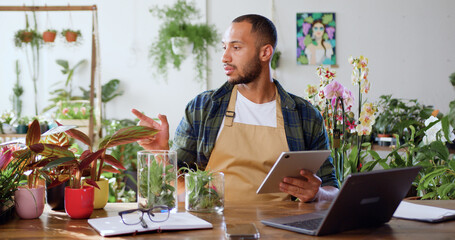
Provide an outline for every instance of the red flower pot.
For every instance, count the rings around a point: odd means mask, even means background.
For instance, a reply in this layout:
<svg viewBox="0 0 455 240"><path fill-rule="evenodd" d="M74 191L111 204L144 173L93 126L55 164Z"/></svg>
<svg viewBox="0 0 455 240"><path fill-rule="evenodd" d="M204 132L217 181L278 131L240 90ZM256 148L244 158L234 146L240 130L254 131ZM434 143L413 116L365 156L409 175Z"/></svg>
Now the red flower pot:
<svg viewBox="0 0 455 240"><path fill-rule="evenodd" d="M74 189L70 187L65 187L65 211L71 218L76 219L85 219L89 218L93 211L94 205L93 206L94 196L94 188L91 186L84 186L80 189Z"/></svg>
<svg viewBox="0 0 455 240"><path fill-rule="evenodd" d="M43 38L44 43L45 42L54 42L56 37L56 32L45 31L45 33L44 31L42 36Z"/></svg>
<svg viewBox="0 0 455 240"><path fill-rule="evenodd" d="M65 37L67 41L68 42L75 42L77 40L78 34L75 32L68 31L65 33Z"/></svg>

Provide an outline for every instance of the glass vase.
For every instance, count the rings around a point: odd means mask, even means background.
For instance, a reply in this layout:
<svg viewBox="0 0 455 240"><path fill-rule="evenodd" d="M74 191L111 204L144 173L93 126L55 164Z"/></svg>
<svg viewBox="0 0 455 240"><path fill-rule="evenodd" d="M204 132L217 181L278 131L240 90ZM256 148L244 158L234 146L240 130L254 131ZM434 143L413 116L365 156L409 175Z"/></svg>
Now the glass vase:
<svg viewBox="0 0 455 240"><path fill-rule="evenodd" d="M160 205L165 205L169 207L174 213L177 208L177 174L178 170L177 163L177 154L175 151L163 150L147 150L138 152L138 183L138 208L149 208Z"/></svg>
<svg viewBox="0 0 455 240"><path fill-rule="evenodd" d="M201 171L191 172L185 174L185 208L187 211L200 212L220 212L224 210L224 174L220 172L216 172L212 173Z"/></svg>

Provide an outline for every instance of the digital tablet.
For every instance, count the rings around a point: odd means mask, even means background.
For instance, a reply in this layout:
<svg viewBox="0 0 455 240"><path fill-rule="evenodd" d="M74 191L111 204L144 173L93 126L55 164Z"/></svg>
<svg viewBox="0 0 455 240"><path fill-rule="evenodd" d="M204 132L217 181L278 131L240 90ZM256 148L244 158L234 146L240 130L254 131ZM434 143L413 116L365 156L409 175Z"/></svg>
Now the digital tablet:
<svg viewBox="0 0 455 240"><path fill-rule="evenodd" d="M258 194L263 193L273 193L280 192L279 188L279 184L283 179L285 177L294 177L298 178L301 177L300 172L301 169L306 169L316 173L319 169L325 160L327 159L331 152L330 150L316 150L314 151L304 151L282 152L282 153L269 172L258 189L256 193Z"/></svg>

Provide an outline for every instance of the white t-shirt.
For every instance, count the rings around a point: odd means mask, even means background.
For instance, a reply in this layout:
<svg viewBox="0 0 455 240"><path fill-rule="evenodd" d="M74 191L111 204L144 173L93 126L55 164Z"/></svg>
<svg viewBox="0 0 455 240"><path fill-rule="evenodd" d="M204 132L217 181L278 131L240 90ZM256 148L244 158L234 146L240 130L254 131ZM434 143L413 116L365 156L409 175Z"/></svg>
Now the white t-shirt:
<svg viewBox="0 0 455 240"><path fill-rule="evenodd" d="M277 127L276 112L276 100L262 104L258 104L251 101L245 97L237 90L237 98L235 106L235 113L234 122L252 125L256 125L273 127ZM225 119L224 117L217 137L217 140L224 126Z"/></svg>

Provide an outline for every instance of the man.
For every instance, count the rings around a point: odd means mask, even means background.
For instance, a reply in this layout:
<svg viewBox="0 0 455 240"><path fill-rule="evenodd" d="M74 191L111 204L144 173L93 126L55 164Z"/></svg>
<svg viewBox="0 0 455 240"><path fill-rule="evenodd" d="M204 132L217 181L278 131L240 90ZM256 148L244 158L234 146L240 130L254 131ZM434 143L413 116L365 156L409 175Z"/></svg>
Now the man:
<svg viewBox="0 0 455 240"><path fill-rule="evenodd" d="M261 15L244 15L233 20L223 37L222 44L224 51L222 58L227 81L223 86L216 90L207 91L200 94L187 105L184 117L178 127L175 135L173 147L177 152L180 166L184 163L213 171L222 171L225 175L226 201L269 200L286 199L290 194L305 202L316 200L332 200L338 192L338 187L331 158L327 160L316 174L302 168L300 178L284 178L280 185L281 194L255 194L256 190L281 153L285 151L328 149L328 139L321 114L306 101L299 97L287 93L278 82L271 77L270 63L276 46L277 36L275 27L271 21ZM140 120L140 125L151 126L162 131L152 139L139 142L145 149L168 149L169 130L166 116L158 115L161 125L133 108L133 112Z"/></svg>

